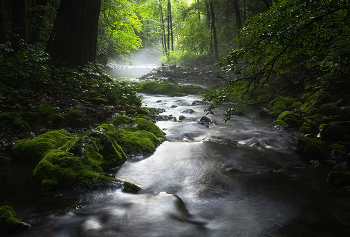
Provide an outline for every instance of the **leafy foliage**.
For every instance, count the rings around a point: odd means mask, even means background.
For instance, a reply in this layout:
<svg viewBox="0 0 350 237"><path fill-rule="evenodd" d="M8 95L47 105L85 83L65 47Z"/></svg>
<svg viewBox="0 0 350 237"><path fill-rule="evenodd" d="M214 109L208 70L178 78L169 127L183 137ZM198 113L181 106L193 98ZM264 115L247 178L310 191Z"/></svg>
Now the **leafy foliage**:
<svg viewBox="0 0 350 237"><path fill-rule="evenodd" d="M138 9L132 2L125 0L103 0L101 10L99 23L98 46L98 55L101 57L116 58L120 57L120 55L128 53L132 50L138 50L141 46L141 41L137 33L141 32L141 23L138 14Z"/></svg>
<svg viewBox="0 0 350 237"><path fill-rule="evenodd" d="M313 70L318 77L320 84L329 85L339 81L344 82L344 76L349 74L344 58L348 58L349 47L345 43L348 36L347 22L349 21L347 12L350 6L348 2L340 0L334 1L323 1L281 0L266 12L250 18L238 37L241 47L234 50L220 62L224 69L231 71L232 77L225 88L221 91L207 95L206 99L213 102L209 111L225 102L225 95L231 91L235 91L245 84L248 88L253 87L254 89L251 94L255 92L255 88L275 79L280 74L291 83L296 83L305 76L306 71ZM309 68L302 70L305 65ZM342 46L346 50L341 50Z"/></svg>

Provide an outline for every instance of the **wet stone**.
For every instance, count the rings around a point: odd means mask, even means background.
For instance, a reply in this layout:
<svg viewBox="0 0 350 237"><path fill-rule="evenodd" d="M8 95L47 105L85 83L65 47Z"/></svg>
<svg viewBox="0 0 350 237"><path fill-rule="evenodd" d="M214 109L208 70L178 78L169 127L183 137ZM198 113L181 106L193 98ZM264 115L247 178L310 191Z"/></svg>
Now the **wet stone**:
<svg viewBox="0 0 350 237"><path fill-rule="evenodd" d="M195 111L191 109L187 109L183 111L181 112L183 113L194 113Z"/></svg>

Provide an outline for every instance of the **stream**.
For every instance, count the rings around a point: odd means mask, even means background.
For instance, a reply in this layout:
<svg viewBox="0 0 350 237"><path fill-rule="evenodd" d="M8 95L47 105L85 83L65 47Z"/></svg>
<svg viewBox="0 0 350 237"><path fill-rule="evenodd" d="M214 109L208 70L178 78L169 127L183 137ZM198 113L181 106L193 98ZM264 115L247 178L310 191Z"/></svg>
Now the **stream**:
<svg viewBox="0 0 350 237"><path fill-rule="evenodd" d="M167 121L160 121L156 124L166 133L167 141L163 142L152 155L145 157L132 157L114 173L116 178L134 183L141 187L139 194L124 193L120 189L63 193L46 193L44 197L35 194L26 198L18 217L24 220L31 220L31 229L10 236L53 236L57 237L80 236L84 237L135 236L200 236L216 237L305 236L311 237L336 236L350 236L350 228L349 197L338 196L326 182L328 168L314 168L304 161L295 150L295 143L302 134L298 132L277 130L271 127L272 118L259 118L259 109L243 105L239 108L246 113L242 116L235 116L227 123L223 123L224 108L217 109L214 115L206 115L213 121L208 127L198 123L199 119L207 114L203 111L208 105L192 102L200 100L199 96L170 97L159 95L143 95L143 103L148 107L162 108L166 110L162 115L185 116L183 122ZM36 213L60 203L69 203L73 200L83 205L72 211L48 215L44 218L36 218ZM191 108L194 113L184 113Z"/></svg>

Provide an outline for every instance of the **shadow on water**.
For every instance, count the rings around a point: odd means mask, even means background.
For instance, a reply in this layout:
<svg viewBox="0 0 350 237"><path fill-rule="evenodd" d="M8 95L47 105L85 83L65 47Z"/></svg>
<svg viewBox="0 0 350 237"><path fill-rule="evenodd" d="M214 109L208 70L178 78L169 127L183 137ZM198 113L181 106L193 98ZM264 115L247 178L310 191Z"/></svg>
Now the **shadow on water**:
<svg viewBox="0 0 350 237"><path fill-rule="evenodd" d="M135 183L142 188L139 194L127 194L117 190L94 191L63 195L60 200L51 199L53 203L72 198L78 203L82 203L83 207L61 214L49 215L34 224L28 231L18 233L14 236L133 236L211 236L218 237L233 236L237 237L256 236L348 236L350 232L350 213L343 209L349 207L350 201L348 197L336 196L326 182L327 168L312 168L302 160L295 150L295 141L301 135L296 132L279 131L270 127L271 119L258 118L258 109L246 106L240 108L245 111L245 116L235 116L226 124L222 120L223 111L217 110L215 115L209 116L213 123L208 127L196 123L204 114L203 110L206 105L192 105L193 101L201 98L195 96L173 97L143 95L143 101L147 106L166 109L163 115L184 116L183 122L163 121L156 123L167 135L168 141L162 143L152 155L146 158L130 159L115 173L116 178ZM30 221L30 212L20 215L23 219ZM187 109L192 109L194 113L183 113ZM43 206L50 206L50 203L42 203Z"/></svg>

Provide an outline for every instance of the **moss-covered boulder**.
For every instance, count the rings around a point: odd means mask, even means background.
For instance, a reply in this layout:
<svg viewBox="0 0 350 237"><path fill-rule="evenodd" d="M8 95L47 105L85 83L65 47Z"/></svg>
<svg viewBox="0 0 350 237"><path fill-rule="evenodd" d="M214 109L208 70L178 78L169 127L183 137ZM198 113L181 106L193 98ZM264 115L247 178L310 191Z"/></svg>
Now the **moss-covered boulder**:
<svg viewBox="0 0 350 237"><path fill-rule="evenodd" d="M322 90L317 90L319 91L311 92L307 93L302 96L302 100L303 98L305 100L304 104L299 109L306 113L310 113L316 109L318 109L321 103L327 103L330 97L331 97L329 94Z"/></svg>
<svg viewBox="0 0 350 237"><path fill-rule="evenodd" d="M165 138L164 134L154 123L143 118L131 118L124 116L119 115L108 123L102 124L99 128L103 130L105 134L113 138L122 148L126 154L131 155L146 155L154 152L156 148Z"/></svg>
<svg viewBox="0 0 350 237"><path fill-rule="evenodd" d="M276 98L269 103L268 108L271 112L275 114L279 114L283 113L283 112L288 110L288 107L292 105L295 101L296 100L292 97L279 97L277 98Z"/></svg>
<svg viewBox="0 0 350 237"><path fill-rule="evenodd" d="M309 134L313 132L313 130L310 124L306 122L305 121L299 130L301 132L307 134Z"/></svg>
<svg viewBox="0 0 350 237"><path fill-rule="evenodd" d="M10 149L10 153L12 157L16 160L23 161L21 162L35 163L39 162L44 155L51 149L55 149L60 147L64 145L69 140L73 139L73 136L69 133L65 131L61 130L54 130L56 131L51 131L31 139L27 139L15 141L12 145Z"/></svg>
<svg viewBox="0 0 350 237"><path fill-rule="evenodd" d="M138 186L132 183L128 182L123 182L123 189L121 189L125 192L132 193L138 193L138 192L141 188Z"/></svg>
<svg viewBox="0 0 350 237"><path fill-rule="evenodd" d="M302 106L302 103L300 102L294 102L290 107L289 105L288 110L293 111L291 110L298 109Z"/></svg>
<svg viewBox="0 0 350 237"><path fill-rule="evenodd" d="M336 124L331 124L324 126L321 132L321 136L323 140L330 141L340 141L344 139L347 134L348 136L348 130L339 124L335 123Z"/></svg>
<svg viewBox="0 0 350 237"><path fill-rule="evenodd" d="M328 174L327 181L328 183L333 185L338 188L341 188L347 185L350 185L350 175L348 172L340 171L333 171Z"/></svg>
<svg viewBox="0 0 350 237"><path fill-rule="evenodd" d="M337 115L341 113L341 111L339 107L335 105L331 104L324 104L320 107L319 112L320 114L328 116L329 115Z"/></svg>
<svg viewBox="0 0 350 237"><path fill-rule="evenodd" d="M277 120L273 121L273 126L280 126L285 128L288 127L288 124L282 120Z"/></svg>
<svg viewBox="0 0 350 237"><path fill-rule="evenodd" d="M301 116L298 114L289 111L285 111L279 115L278 120L281 120L288 124L289 126L294 128L298 128L300 127L302 123Z"/></svg>
<svg viewBox="0 0 350 237"><path fill-rule="evenodd" d="M21 130L25 130L29 129L29 125L25 118L21 113L13 112L3 112L5 113L0 113L0 123L11 128Z"/></svg>
<svg viewBox="0 0 350 237"><path fill-rule="evenodd" d="M3 206L1 207L0 208L0 234L6 234L19 230L19 229L28 228L31 226L21 221L20 220L16 218L16 214L12 207L8 206Z"/></svg>
<svg viewBox="0 0 350 237"><path fill-rule="evenodd" d="M336 122L341 120L341 116L339 115L331 115L327 116L323 116L321 122L322 123L328 124L329 123Z"/></svg>
<svg viewBox="0 0 350 237"><path fill-rule="evenodd" d="M328 158L330 153L329 149L328 149L326 144L322 141L316 139L304 137L301 137L297 142L296 146L299 151L307 158L311 160L323 160Z"/></svg>
<svg viewBox="0 0 350 237"><path fill-rule="evenodd" d="M168 81L161 81L163 82L155 81L145 81L138 83L138 87L140 92L144 93L155 94L160 94L172 96L183 96L189 94L197 94L204 93L205 91L202 87L194 85L181 85L171 80L166 80Z"/></svg>
<svg viewBox="0 0 350 237"><path fill-rule="evenodd" d="M118 129L117 131L109 133L107 134L109 135L116 139L116 140L126 153L132 155L145 154L149 154L155 151L157 144L158 146L161 142L153 133L143 130L139 130L134 132L128 131L124 129Z"/></svg>
<svg viewBox="0 0 350 237"><path fill-rule="evenodd" d="M104 174L101 165L103 161L103 156L98 153L92 146L88 145L83 155L84 156L78 156L72 153L64 151L58 149L50 150L39 163L33 172L33 176L40 181L43 187L50 190L58 187L67 188L74 187L87 188L107 183L116 179Z"/></svg>

